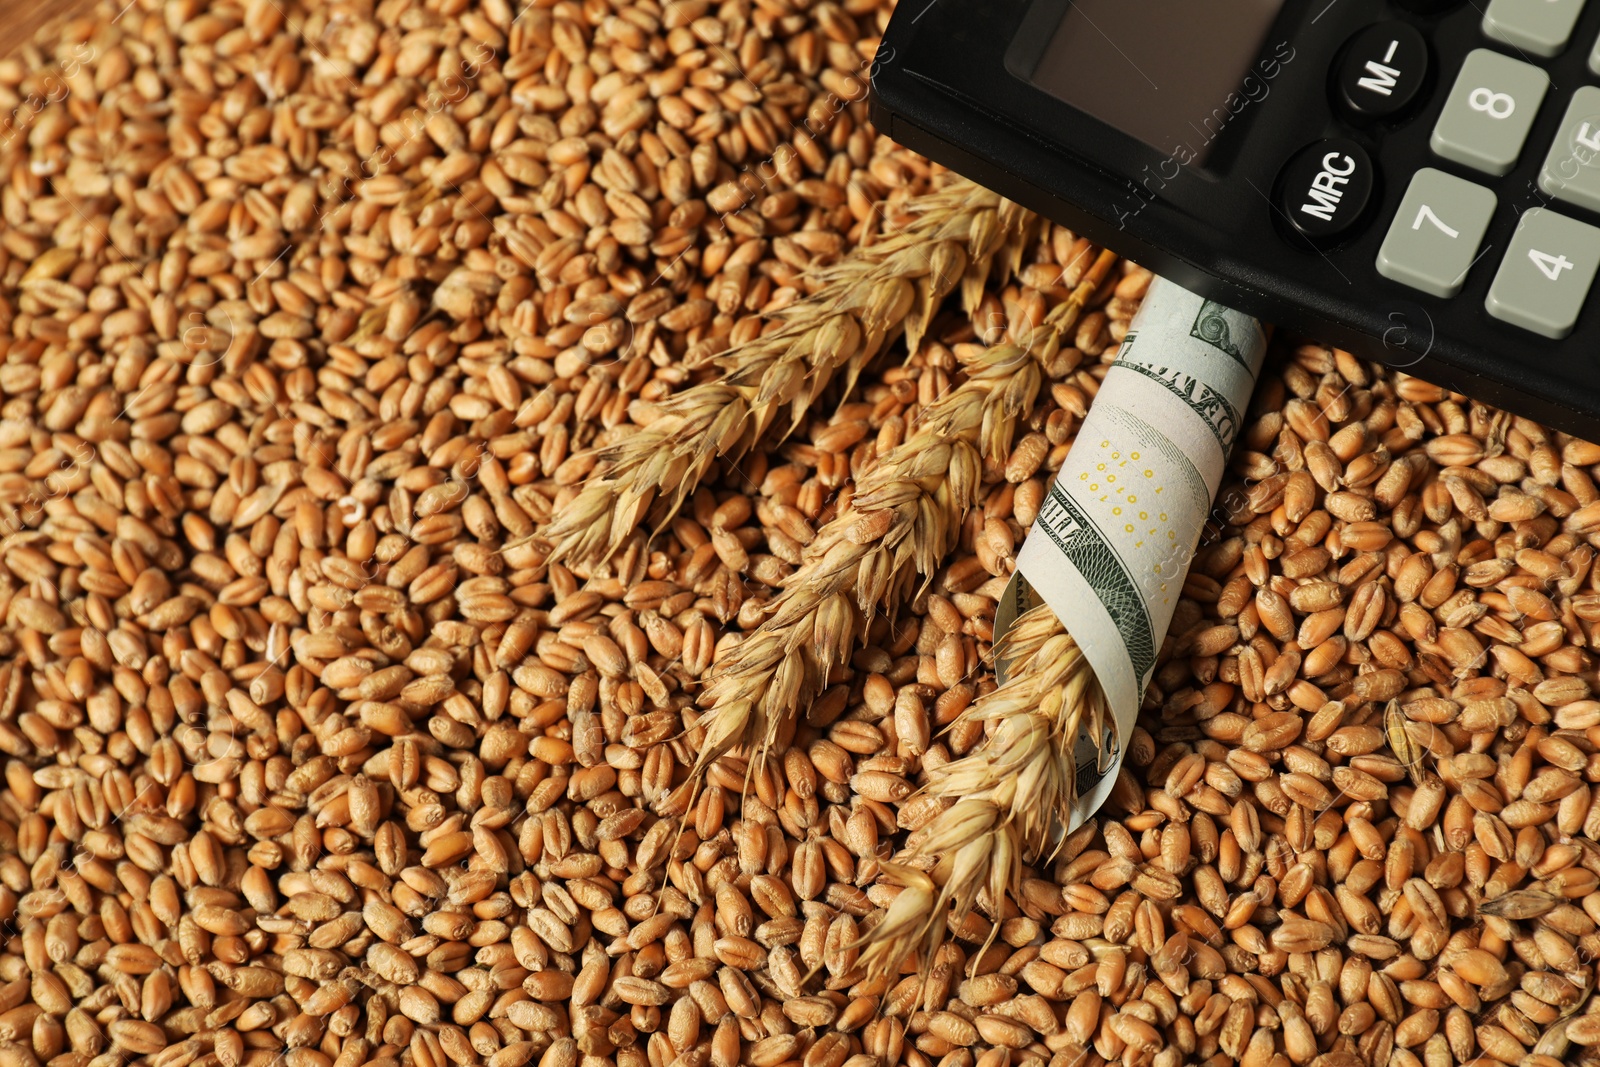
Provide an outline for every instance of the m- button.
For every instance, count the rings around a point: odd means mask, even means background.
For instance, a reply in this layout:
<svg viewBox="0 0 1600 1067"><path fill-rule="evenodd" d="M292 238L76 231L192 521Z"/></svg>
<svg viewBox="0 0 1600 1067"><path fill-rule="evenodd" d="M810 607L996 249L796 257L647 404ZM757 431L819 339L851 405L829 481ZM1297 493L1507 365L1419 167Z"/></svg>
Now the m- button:
<svg viewBox="0 0 1600 1067"><path fill-rule="evenodd" d="M1283 169L1279 182L1277 206L1292 227L1310 241L1324 243L1344 235L1360 222L1372 197L1375 181L1375 169L1370 157L1360 146L1347 139L1332 138L1309 145L1296 154Z"/></svg>
<svg viewBox="0 0 1600 1067"><path fill-rule="evenodd" d="M1337 79L1338 103L1352 120L1365 121L1391 118L1405 111L1417 97L1427 77L1430 57L1426 41L1418 30L1402 21L1387 21L1370 26L1354 35L1345 47Z"/></svg>

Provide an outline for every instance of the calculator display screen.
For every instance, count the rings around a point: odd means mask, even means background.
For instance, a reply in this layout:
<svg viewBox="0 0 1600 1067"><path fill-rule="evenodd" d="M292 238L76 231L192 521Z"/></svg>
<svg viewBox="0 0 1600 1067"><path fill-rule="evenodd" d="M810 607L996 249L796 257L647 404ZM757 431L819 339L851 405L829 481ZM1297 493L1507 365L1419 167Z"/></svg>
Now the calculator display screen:
<svg viewBox="0 0 1600 1067"><path fill-rule="evenodd" d="M1275 66L1257 70L1267 34L1284 3L1278 0L1072 0L1041 52L1029 80L1047 93L1186 163L1203 164L1215 141L1229 123L1269 90Z"/></svg>

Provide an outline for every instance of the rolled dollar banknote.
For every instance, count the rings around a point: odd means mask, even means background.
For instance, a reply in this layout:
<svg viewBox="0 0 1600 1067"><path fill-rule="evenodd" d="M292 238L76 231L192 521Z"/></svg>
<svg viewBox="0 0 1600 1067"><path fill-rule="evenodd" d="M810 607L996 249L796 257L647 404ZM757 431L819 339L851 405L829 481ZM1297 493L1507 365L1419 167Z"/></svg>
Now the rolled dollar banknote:
<svg viewBox="0 0 1600 1067"><path fill-rule="evenodd" d="M1255 384L1266 349L1266 333L1256 319L1195 295L1168 280L1154 280L1019 554L1017 572L1002 599L995 626L997 642L1019 614L1041 602L1047 603L1082 649L1104 691L1113 717L1099 736L1080 735L1075 748L1076 795L1069 832L1097 811L1110 793L1148 683ZM1009 664L999 663L1002 682Z"/></svg>

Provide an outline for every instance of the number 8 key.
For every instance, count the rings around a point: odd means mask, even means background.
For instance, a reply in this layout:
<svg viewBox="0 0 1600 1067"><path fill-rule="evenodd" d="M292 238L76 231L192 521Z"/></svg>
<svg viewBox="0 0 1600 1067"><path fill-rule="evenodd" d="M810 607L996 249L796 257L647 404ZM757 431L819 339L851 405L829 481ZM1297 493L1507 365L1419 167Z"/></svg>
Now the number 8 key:
<svg viewBox="0 0 1600 1067"><path fill-rule="evenodd" d="M1492 175L1503 176L1515 165L1550 82L1547 74L1540 68L1486 49L1476 49L1467 56L1434 129L1429 145L1436 154L1452 161Z"/></svg>

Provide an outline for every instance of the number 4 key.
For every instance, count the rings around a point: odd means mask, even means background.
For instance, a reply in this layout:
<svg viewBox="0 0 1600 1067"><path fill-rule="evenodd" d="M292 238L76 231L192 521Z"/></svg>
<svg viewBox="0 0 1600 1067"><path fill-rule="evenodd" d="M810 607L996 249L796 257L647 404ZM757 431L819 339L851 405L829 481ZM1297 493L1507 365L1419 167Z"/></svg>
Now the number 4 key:
<svg viewBox="0 0 1600 1067"><path fill-rule="evenodd" d="M1562 270L1573 269L1575 265L1563 255L1555 255L1534 249L1530 249L1528 253L1529 257L1542 273L1553 281L1559 281Z"/></svg>
<svg viewBox="0 0 1600 1067"><path fill-rule="evenodd" d="M1549 338L1558 340L1573 332L1600 263L1600 229L1543 208L1533 208L1524 212L1486 298L1486 308L1492 317Z"/></svg>

